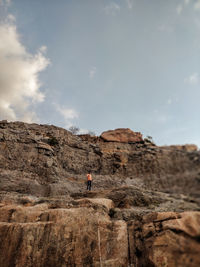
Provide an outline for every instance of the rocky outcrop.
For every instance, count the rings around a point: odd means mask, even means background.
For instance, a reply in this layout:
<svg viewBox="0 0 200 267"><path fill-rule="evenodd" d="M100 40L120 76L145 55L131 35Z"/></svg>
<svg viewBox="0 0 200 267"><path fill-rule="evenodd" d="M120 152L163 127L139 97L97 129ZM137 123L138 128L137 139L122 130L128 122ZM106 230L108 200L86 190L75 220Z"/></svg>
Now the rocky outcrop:
<svg viewBox="0 0 200 267"><path fill-rule="evenodd" d="M152 213L147 215L142 218L142 221L135 221L129 224L130 263L134 266L166 266L175 267L179 266L190 267L195 267L200 266L200 259L199 255L200 251L200 212L191 212L177 213L169 212L167 213Z"/></svg>
<svg viewBox="0 0 200 267"><path fill-rule="evenodd" d="M117 266L121 267L132 266L138 267L147 266L197 267L200 263L199 257L200 247L199 239L200 235L200 212L189 212L177 213L173 212L149 213L145 215L140 215L139 219L131 220L127 221L110 217L110 211L115 204L111 200L102 198L88 199L83 198L64 203L60 206L55 207L55 202L31 205L7 205L3 204L0 208L0 234L1 238L0 249L0 266L7 267L28 267L79 266L102 266L113 267Z"/></svg>
<svg viewBox="0 0 200 267"><path fill-rule="evenodd" d="M28 124L20 122L9 123L4 121L0 123L0 190L17 192L40 196L48 196L65 195L71 192L76 192L85 188L85 175L88 171L92 172L94 179L94 188L102 189L124 185L136 185L151 189L155 189L166 192L188 194L194 197L200 197L200 151L188 152L184 150L176 149L169 147L158 147L149 143L133 143L105 142L100 138L92 138L92 141L72 134L64 129L53 126L46 125Z"/></svg>
<svg viewBox="0 0 200 267"><path fill-rule="evenodd" d="M198 252L200 252L199 246L200 190L200 152L194 148L184 149L177 147L159 147L149 142L130 141L126 142L105 140L100 137L91 137L87 135L76 136L65 130L54 126L2 121L0 127L0 266L9 267L98 266L136 267L153 266L199 266ZM92 192L86 192L85 176L88 171L92 173L93 183Z"/></svg>
<svg viewBox="0 0 200 267"><path fill-rule="evenodd" d="M128 128L127 129L123 128L118 128L120 129L111 130L103 132L100 137L104 140L108 142L116 142L127 143L131 143L142 142L143 141L142 136L142 134L138 132L134 132Z"/></svg>
<svg viewBox="0 0 200 267"><path fill-rule="evenodd" d="M1 238L0 251L0 266L7 267L23 267L78 266L100 266L101 264L108 267L123 266L127 266L128 262L127 224L123 221L111 221L107 213L103 209L102 212L99 206L97 210L90 207L79 206L67 209L66 208L54 209L49 208L47 204L41 204L33 207L7 206L0 209L1 222L0 223L0 234Z"/></svg>
<svg viewBox="0 0 200 267"><path fill-rule="evenodd" d="M198 151L198 149L197 145L193 144L188 144L184 145L173 145L166 147L165 145L165 148L170 148L176 150L180 150L188 152L194 152Z"/></svg>

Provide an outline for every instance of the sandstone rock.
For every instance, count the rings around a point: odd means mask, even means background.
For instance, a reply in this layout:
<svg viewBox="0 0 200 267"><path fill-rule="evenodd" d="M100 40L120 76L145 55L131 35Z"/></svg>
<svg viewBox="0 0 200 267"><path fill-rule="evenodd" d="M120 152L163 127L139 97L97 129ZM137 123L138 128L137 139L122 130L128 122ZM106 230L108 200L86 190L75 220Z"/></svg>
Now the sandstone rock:
<svg viewBox="0 0 200 267"><path fill-rule="evenodd" d="M172 145L168 147L164 147L167 148L168 148L180 150L189 152L193 152L198 151L198 146L194 144L188 144L184 145Z"/></svg>
<svg viewBox="0 0 200 267"><path fill-rule="evenodd" d="M47 150L53 152L53 150L51 146L45 143L39 142L37 146L40 150L41 149Z"/></svg>
<svg viewBox="0 0 200 267"><path fill-rule="evenodd" d="M200 266L200 260L199 256L200 250L200 244L199 240L200 234L200 212L188 212L184 213L164 213L148 215L148 223L145 218L142 224L141 222L133 222L129 227L130 259L132 266L155 266L162 267L160 266L181 267L195 267Z"/></svg>
<svg viewBox="0 0 200 267"><path fill-rule="evenodd" d="M69 193L85 190L85 174L90 170L93 174L94 178L93 185L95 190L109 188L118 187L127 183L135 185L139 184L145 188L154 189L171 192L189 194L196 198L200 198L200 184L197 179L200 172L200 151L188 152L184 150L170 149L137 143L105 142L101 138L95 137L90 138L74 136L68 131L58 127L46 125L28 124L20 122L2 122L0 129L0 190L32 194L38 196L45 196L65 195Z"/></svg>
<svg viewBox="0 0 200 267"><path fill-rule="evenodd" d="M87 201L88 201L95 204L101 205L107 208L108 212L111 208L114 208L114 204L112 200L111 199L101 198L86 198L82 199L79 199L78 202L80 203L84 201L84 202Z"/></svg>
<svg viewBox="0 0 200 267"><path fill-rule="evenodd" d="M139 142L143 141L142 136L142 134L138 132L134 132L131 130L127 128L128 129L122 128L118 128L120 129L110 130L102 133L100 137L104 140L110 142L114 142L131 143Z"/></svg>
<svg viewBox="0 0 200 267"><path fill-rule="evenodd" d="M61 128L47 125L28 124L20 122L14 122L10 123L3 121L0 126L0 267L12 267L97 266L137 267L152 266L200 266L197 256L199 252L199 236L200 184L198 179L200 171L200 152L193 148L179 149L168 147L158 147L148 142L143 142L141 136L136 134L139 139L129 139L128 135L120 135L112 142L104 142L102 137L76 136ZM92 172L93 180L92 192L86 192L86 174L88 170Z"/></svg>
<svg viewBox="0 0 200 267"><path fill-rule="evenodd" d="M122 266L126 267L128 263L127 227L125 221L111 221L107 214L100 213L90 208L79 207L68 209L48 209L44 210L44 205L35 207L25 207L27 208L14 207L0 208L1 219L0 226L0 234L1 238L0 249L0 266L7 267L15 266L21 267L72 266L105 266L109 267Z"/></svg>
<svg viewBox="0 0 200 267"><path fill-rule="evenodd" d="M88 207L85 201L85 207L80 200L80 205L69 208L50 208L50 204L45 203L33 206L26 207L19 205L5 205L0 207L0 234L1 238L0 249L0 266L6 267L17 266L15 267L78 266L91 266L122 267L133 266L137 267L148 266L197 267L200 263L199 257L200 247L199 239L200 231L200 212L170 213L153 213L143 217L138 222L137 220L126 222L122 220L111 220L106 211L92 207ZM109 202L102 199L98 199L95 203L101 205ZM95 199L87 199L90 201L95 201Z"/></svg>

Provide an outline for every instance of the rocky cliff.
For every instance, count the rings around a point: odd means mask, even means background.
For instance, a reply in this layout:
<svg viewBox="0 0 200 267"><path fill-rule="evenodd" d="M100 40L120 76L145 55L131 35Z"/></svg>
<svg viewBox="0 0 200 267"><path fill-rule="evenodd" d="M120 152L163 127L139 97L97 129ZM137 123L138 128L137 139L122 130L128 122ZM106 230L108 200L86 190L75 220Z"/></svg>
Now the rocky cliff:
<svg viewBox="0 0 200 267"><path fill-rule="evenodd" d="M200 153L195 146L179 146L159 147L148 141L142 139L141 133L132 133L128 130L118 129L116 137L114 132L104 134L104 138L85 135L76 136L65 130L54 126L0 121L0 235L1 239L0 250L0 266L7 267L95 266L200 266L199 254L200 250ZM91 192L86 192L85 175L89 170L93 175L93 187Z"/></svg>

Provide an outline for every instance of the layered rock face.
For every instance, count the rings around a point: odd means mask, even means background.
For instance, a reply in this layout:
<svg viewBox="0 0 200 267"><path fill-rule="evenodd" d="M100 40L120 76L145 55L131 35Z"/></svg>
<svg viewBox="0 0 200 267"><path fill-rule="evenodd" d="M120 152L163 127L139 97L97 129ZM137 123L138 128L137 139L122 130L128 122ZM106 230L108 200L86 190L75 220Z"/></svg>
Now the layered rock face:
<svg viewBox="0 0 200 267"><path fill-rule="evenodd" d="M179 213L168 212L164 213L155 213L149 214L143 217L142 222L139 221L130 223L129 228L130 257L130 261L133 266L168 266L172 267L181 266L195 267L200 266L200 256L199 258L200 247L199 236L200 216L200 212L189 212Z"/></svg>
<svg viewBox="0 0 200 267"><path fill-rule="evenodd" d="M14 266L18 267L43 266L100 266L101 262L105 266L127 266L128 260L127 226L125 222L118 220L113 222L105 211L106 207L99 205L96 210L86 205L68 208L63 208L55 209L49 208L47 204L42 204L31 207L9 206L1 208L0 236L2 241L0 245L0 266L9 267Z"/></svg>
<svg viewBox="0 0 200 267"><path fill-rule="evenodd" d="M199 266L200 262L199 258L200 246L199 238L200 232L200 212L193 211L180 213L174 212L148 212L144 215L138 213L137 217L120 219L112 216L115 205L111 200L103 198L80 198L72 201L56 203L56 199L51 199L51 203L46 200L44 203L29 202L29 205L3 204L0 209L0 235L2 241L0 245L0 266L9 267L30 267L35 266L39 267L68 266L104 266L108 267L123 266L170 266L174 267L178 266L195 267ZM139 207L132 207L133 211Z"/></svg>
<svg viewBox="0 0 200 267"><path fill-rule="evenodd" d="M102 137L92 137L87 135L75 136L63 129L54 126L20 123L22 122L9 123L2 121L0 125L0 267L22 267L107 266L129 266L133 267L156 266L200 266L199 258L200 248L200 152L192 146L188 149L184 147L158 147L147 141L138 139L134 141L104 141ZM93 177L93 186L91 192L86 192L85 175L90 170Z"/></svg>
<svg viewBox="0 0 200 267"><path fill-rule="evenodd" d="M178 194L182 193L187 194L196 198L200 196L200 186L199 182L200 176L200 151L195 151L189 152L171 147L158 147L150 143L140 142L131 143L105 142L100 138L90 138L90 140L76 136L65 130L54 126L31 124L27 124L19 122L13 123L1 122L0 125L0 190L17 192L22 193L28 193L39 196L49 196L62 195L79 190L85 189L85 175L89 170L95 176L94 183L94 187L102 189L124 185L137 185L148 189L164 191Z"/></svg>

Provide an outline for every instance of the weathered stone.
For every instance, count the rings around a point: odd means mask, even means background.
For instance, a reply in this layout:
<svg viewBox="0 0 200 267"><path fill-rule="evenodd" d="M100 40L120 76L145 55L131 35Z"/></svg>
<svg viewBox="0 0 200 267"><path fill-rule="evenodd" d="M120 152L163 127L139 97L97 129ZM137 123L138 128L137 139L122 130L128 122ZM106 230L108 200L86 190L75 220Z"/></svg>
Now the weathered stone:
<svg viewBox="0 0 200 267"><path fill-rule="evenodd" d="M53 152L53 150L51 146L45 143L39 142L37 146L39 149L49 150L49 151Z"/></svg>
<svg viewBox="0 0 200 267"><path fill-rule="evenodd" d="M200 152L193 148L179 149L172 147L157 147L150 142L130 141L121 141L105 142L102 138L86 136L75 136L63 129L54 126L30 124L19 122L0 122L0 262L0 266L7 267L13 267L96 266L138 267L147 266L199 266L199 235L200 185L199 181L200 165ZM86 191L86 174L89 170L93 177L91 193Z"/></svg>
<svg viewBox="0 0 200 267"><path fill-rule="evenodd" d="M133 222L129 227L130 258L132 266L155 266L162 267L160 266L181 267L195 267L200 266L200 259L199 255L200 251L200 243L199 239L200 235L200 212L187 212L179 214L175 213L164 213L149 215L153 220L147 223Z"/></svg>
<svg viewBox="0 0 200 267"><path fill-rule="evenodd" d="M111 221L107 214L100 213L90 208L80 207L68 209L49 209L43 205L39 205L35 207L4 207L0 209L0 234L1 238L0 249L0 266L7 267L15 266L17 267L72 266L105 266L109 267L122 266L126 267L128 263L127 227L125 221Z"/></svg>
<svg viewBox="0 0 200 267"><path fill-rule="evenodd" d="M131 130L127 128L128 129L122 128L118 128L120 129L110 130L102 133L100 137L104 140L110 142L115 142L128 143L132 143L139 142L143 141L142 136L142 134L138 132L134 132Z"/></svg>
<svg viewBox="0 0 200 267"><path fill-rule="evenodd" d="M184 145L172 145L164 148L172 149L183 150L183 151L192 152L198 151L198 146L194 144L188 144Z"/></svg>
<svg viewBox="0 0 200 267"><path fill-rule="evenodd" d="M197 179L200 172L200 151L189 152L170 148L165 148L148 145L141 143L104 142L101 138L96 137L88 139L81 140L81 137L73 136L70 132L58 127L46 125L29 124L18 122L3 123L3 128L0 128L0 161L0 166L1 170L0 175L0 190L7 188L12 191L32 193L38 192L37 196L58 195L64 195L68 192L72 192L85 189L85 176L88 171L91 171L94 177L93 184L94 188L102 189L123 186L128 180L128 185L141 185L145 188L154 189L171 192L189 194L196 198L200 196L200 184ZM48 144L52 141L52 145Z"/></svg>

